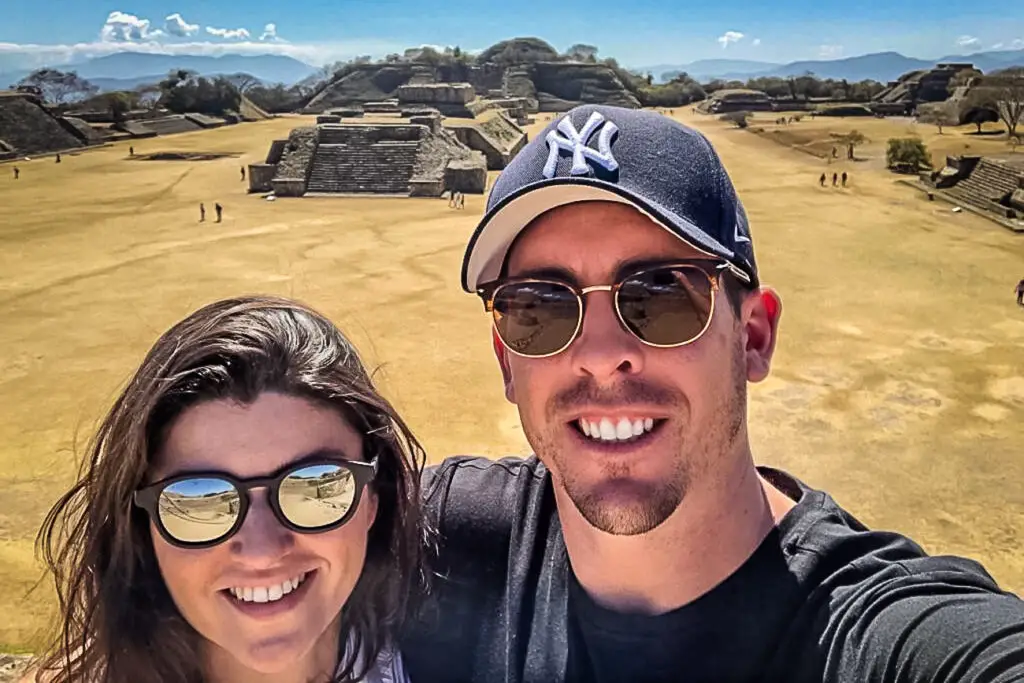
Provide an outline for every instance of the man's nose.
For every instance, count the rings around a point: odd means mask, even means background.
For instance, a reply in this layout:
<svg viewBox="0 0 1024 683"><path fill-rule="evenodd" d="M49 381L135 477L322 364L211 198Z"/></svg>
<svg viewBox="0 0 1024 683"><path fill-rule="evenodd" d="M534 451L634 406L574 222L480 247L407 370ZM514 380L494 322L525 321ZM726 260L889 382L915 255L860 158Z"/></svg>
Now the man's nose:
<svg viewBox="0 0 1024 683"><path fill-rule="evenodd" d="M254 491L248 512L240 530L230 541L232 554L249 565L255 567L265 566L270 567L275 566L280 558L294 546L295 538L293 532L283 526L276 517L268 502L267 493L260 491Z"/></svg>
<svg viewBox="0 0 1024 683"><path fill-rule="evenodd" d="M574 371L580 375L589 375L599 382L611 380L620 373L635 374L641 372L643 365L643 343L623 327L615 310L613 293L605 291L595 291L584 295L584 312L582 326L579 337L569 350L572 355Z"/></svg>

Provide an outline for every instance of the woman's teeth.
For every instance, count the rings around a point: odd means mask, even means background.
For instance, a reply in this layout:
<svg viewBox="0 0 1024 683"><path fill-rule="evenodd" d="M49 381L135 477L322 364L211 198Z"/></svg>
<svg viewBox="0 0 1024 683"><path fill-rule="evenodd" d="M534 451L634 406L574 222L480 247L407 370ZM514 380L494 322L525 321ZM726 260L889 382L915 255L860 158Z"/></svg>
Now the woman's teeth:
<svg viewBox="0 0 1024 683"><path fill-rule="evenodd" d="M655 423L653 418L641 418L631 419L622 417L616 420L609 418L602 418L598 420L588 420L581 417L578 421L578 425L583 434L595 440L608 441L628 441L640 436L652 430Z"/></svg>
<svg viewBox="0 0 1024 683"><path fill-rule="evenodd" d="M305 579L308 573L303 573L276 585L255 587L233 587L228 590L236 599L246 602L266 603L279 600L296 589Z"/></svg>

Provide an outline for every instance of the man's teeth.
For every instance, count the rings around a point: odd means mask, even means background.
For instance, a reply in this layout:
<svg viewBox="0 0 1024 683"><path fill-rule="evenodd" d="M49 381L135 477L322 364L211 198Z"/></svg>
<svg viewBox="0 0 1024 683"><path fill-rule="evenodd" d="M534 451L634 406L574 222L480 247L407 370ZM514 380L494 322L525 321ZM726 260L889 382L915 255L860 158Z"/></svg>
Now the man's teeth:
<svg viewBox="0 0 1024 683"><path fill-rule="evenodd" d="M595 440L612 441L626 441L640 436L652 430L654 425L654 418L639 418L632 420L625 418L619 418L616 422L609 418L603 418L593 421L581 418L578 422L581 430L585 435Z"/></svg>
<svg viewBox="0 0 1024 683"><path fill-rule="evenodd" d="M306 572L276 585L255 587L233 587L229 589L231 594L237 599L246 602L264 603L278 601L299 587L306 577Z"/></svg>

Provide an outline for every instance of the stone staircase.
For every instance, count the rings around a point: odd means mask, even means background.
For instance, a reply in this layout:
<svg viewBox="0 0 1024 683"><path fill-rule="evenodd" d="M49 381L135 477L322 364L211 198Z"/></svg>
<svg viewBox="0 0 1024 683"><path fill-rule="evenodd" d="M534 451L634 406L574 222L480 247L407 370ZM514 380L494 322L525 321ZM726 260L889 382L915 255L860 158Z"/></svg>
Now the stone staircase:
<svg viewBox="0 0 1024 683"><path fill-rule="evenodd" d="M949 196L960 202L988 211L1005 212L1005 208L998 206L1000 202L1020 187L1024 170L983 157L977 164L971 174L946 191Z"/></svg>
<svg viewBox="0 0 1024 683"><path fill-rule="evenodd" d="M319 140L307 185L307 193L358 194L364 193L400 195L409 195L409 185L420 144L420 128L407 127L321 126L319 133Z"/></svg>

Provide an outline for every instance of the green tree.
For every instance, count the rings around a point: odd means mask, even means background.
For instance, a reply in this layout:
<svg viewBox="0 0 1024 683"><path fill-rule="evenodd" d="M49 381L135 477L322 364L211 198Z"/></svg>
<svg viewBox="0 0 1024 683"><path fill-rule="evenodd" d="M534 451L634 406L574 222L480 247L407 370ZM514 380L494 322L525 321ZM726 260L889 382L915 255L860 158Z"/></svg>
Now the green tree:
<svg viewBox="0 0 1024 683"><path fill-rule="evenodd" d="M887 167L894 171L902 173L916 173L923 169L928 169L932 167L930 157L924 142L919 138L912 137L908 138L893 138L888 140L886 156Z"/></svg>
<svg viewBox="0 0 1024 683"><path fill-rule="evenodd" d="M99 88L73 71L65 72L50 68L42 68L33 72L19 81L17 86L27 86L38 89L46 102L55 105L63 105L72 101L85 99L97 93Z"/></svg>

